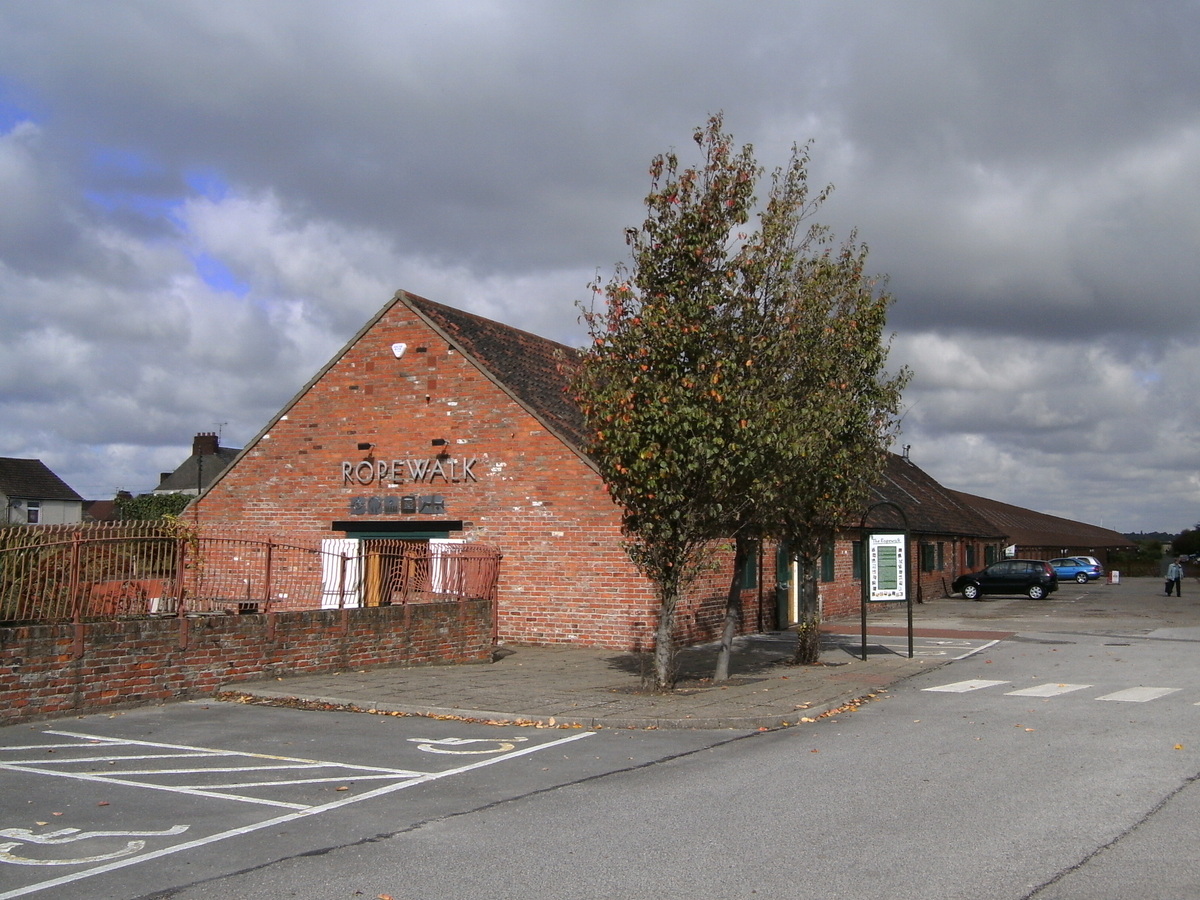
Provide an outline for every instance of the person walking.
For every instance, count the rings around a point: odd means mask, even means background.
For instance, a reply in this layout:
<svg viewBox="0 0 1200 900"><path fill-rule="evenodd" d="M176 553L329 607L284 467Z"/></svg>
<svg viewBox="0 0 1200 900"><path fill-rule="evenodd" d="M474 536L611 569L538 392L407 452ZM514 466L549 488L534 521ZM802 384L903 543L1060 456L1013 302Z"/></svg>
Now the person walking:
<svg viewBox="0 0 1200 900"><path fill-rule="evenodd" d="M1171 596L1173 589L1176 596L1181 597L1181 584L1183 573L1183 567L1179 559L1170 564L1167 570L1165 587L1166 591L1166 596Z"/></svg>

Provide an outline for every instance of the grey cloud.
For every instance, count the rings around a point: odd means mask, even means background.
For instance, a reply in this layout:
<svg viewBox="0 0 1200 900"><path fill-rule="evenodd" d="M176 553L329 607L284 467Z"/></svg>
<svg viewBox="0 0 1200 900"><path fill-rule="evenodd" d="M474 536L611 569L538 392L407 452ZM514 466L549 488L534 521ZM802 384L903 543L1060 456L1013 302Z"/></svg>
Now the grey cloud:
<svg viewBox="0 0 1200 900"><path fill-rule="evenodd" d="M732 14L726 2L358 4L125 0L96 6L44 0L0 6L0 94L31 110L32 123L0 137L0 182L11 201L0 213L0 412L12 427L0 444L6 455L42 455L89 479L87 491L145 480L120 473L185 453L191 433L228 421L230 440L246 440L392 293L403 287L573 344L581 337L575 302L625 254L621 230L640 221L650 156L675 147L688 158L691 129L720 109L736 139L754 143L765 166L783 163L790 143L814 138L812 181L838 185L820 216L844 236L856 225L895 296L896 361L915 368L904 435L933 474L950 485L1076 517L1145 517L1145 527L1192 525L1200 499L1193 455L1198 434L1195 311L1200 225L1200 17L1195 2L1135 6L1114 2L761 2ZM200 282L193 258L215 257L246 287L241 297ZM32 373L30 351L54 336L70 348L51 373Z"/></svg>

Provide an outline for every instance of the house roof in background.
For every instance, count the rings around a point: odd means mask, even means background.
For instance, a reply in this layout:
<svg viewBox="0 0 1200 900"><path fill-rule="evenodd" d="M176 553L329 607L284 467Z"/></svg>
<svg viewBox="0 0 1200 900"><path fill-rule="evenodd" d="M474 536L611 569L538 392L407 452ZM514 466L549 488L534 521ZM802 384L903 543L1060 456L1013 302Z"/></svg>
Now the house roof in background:
<svg viewBox="0 0 1200 900"><path fill-rule="evenodd" d="M83 501L82 497L65 483L40 460L36 459L0 458L0 492L10 499L39 500Z"/></svg>
<svg viewBox="0 0 1200 900"><path fill-rule="evenodd" d="M1078 549L1082 548L1113 549L1132 547L1133 543L1123 535L1111 530L956 491L950 492L1006 534L1011 542L1019 546L1043 548Z"/></svg>
<svg viewBox="0 0 1200 900"><path fill-rule="evenodd" d="M205 454L199 455L194 453L175 470L163 477L154 492L171 492L196 491L198 487L203 488L211 484L229 465L241 451L240 449L218 447L216 454Z"/></svg>

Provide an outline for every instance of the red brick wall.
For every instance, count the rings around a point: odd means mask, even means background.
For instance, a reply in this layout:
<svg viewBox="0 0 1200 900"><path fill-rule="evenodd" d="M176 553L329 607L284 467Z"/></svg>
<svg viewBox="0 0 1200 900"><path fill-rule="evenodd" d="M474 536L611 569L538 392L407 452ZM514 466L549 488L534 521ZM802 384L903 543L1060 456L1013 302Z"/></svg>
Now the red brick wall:
<svg viewBox="0 0 1200 900"><path fill-rule="evenodd" d="M287 612L274 614L126 620L85 624L79 634L71 624L0 628L0 724L31 718L97 709L116 704L158 702L212 693L223 683L288 674L309 674L384 665L414 665L481 662L491 660L492 608L486 601L430 603L340 611Z"/></svg>
<svg viewBox="0 0 1200 900"><path fill-rule="evenodd" d="M954 579L965 572L983 568L984 547L977 542L977 562L973 569L964 568L966 539L950 536L919 535L910 537L909 573L914 602L921 602L949 596ZM820 583L820 589L824 619L830 619L861 615L861 583L853 574L853 541L847 538L838 541L835 548L835 581ZM943 544L943 568L923 571L920 545L924 542L936 546L939 542Z"/></svg>
<svg viewBox="0 0 1200 900"><path fill-rule="evenodd" d="M621 546L620 514L595 470L402 304L393 305L316 379L186 514L206 526L232 526L278 538L306 542L340 535L330 523L363 519L402 522L463 521L462 538L484 541L502 549L498 626L500 640L530 643L574 643L618 649L650 648L658 613L651 586L636 570ZM391 460L431 460L437 451L434 440L442 438L460 476L463 461L473 459L474 479L441 477L421 483L391 481ZM354 497L396 498L437 493L445 497L445 514L383 513L358 517L350 514ZM359 442L375 445L369 454L388 469L384 484L344 484L342 462L359 465L369 452L356 449ZM689 640L711 635L712 593L706 585L699 593L700 612L683 609L681 635ZM392 345L406 343L404 357L396 360Z"/></svg>

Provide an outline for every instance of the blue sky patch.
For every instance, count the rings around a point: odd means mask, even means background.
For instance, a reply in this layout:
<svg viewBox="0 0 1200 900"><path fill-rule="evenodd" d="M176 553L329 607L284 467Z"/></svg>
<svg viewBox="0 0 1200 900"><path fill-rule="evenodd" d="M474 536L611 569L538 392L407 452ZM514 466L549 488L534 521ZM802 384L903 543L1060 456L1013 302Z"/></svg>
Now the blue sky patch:
<svg viewBox="0 0 1200 900"><path fill-rule="evenodd" d="M249 293L250 285L238 279L224 262L207 253L192 254L193 264L199 277L208 285L216 290L240 297L244 297Z"/></svg>
<svg viewBox="0 0 1200 900"><path fill-rule="evenodd" d="M183 172L184 181L192 192L214 202L220 202L229 195L229 184L216 169L195 169Z"/></svg>

